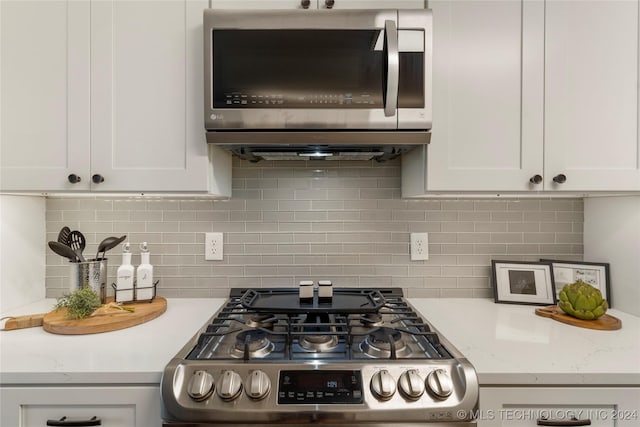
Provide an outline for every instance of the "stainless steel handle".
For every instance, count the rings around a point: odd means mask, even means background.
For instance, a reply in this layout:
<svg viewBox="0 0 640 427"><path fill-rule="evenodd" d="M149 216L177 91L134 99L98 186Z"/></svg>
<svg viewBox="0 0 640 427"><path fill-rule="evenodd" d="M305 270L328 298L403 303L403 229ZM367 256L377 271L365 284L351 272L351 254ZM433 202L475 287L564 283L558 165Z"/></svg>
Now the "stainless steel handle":
<svg viewBox="0 0 640 427"><path fill-rule="evenodd" d="M396 23L391 20L385 20L385 38L387 53L387 79L385 103L384 110L385 116L390 117L396 114L398 99L399 69L399 60L398 33Z"/></svg>

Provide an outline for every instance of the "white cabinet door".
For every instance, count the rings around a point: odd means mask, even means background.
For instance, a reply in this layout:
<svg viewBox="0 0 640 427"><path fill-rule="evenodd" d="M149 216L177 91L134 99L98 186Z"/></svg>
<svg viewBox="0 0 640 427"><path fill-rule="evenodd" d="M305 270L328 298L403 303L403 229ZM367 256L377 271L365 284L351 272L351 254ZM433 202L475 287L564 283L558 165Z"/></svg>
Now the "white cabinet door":
<svg viewBox="0 0 640 427"><path fill-rule="evenodd" d="M333 2L330 0L317 0L318 8L323 9L329 8L334 9L421 9L425 8L425 0L334 0Z"/></svg>
<svg viewBox="0 0 640 427"><path fill-rule="evenodd" d="M87 190L89 186L90 150L89 108L90 104L89 68L90 49L89 42L90 6L88 0L50 1L3 1L0 4L0 186L0 191L38 191ZM74 184L67 178L74 173L81 181Z"/></svg>
<svg viewBox="0 0 640 427"><path fill-rule="evenodd" d="M424 8L425 4L424 0L310 0L307 9L314 9L401 9ZM255 9L304 9L302 0L211 0L211 8L216 9L244 9L248 10Z"/></svg>
<svg viewBox="0 0 640 427"><path fill-rule="evenodd" d="M104 427L156 427L161 425L161 399L158 387L124 387L12 387L0 388L0 425L16 427L41 427L46 425L47 420L59 420L64 416L69 421L87 420L97 416Z"/></svg>
<svg viewBox="0 0 640 427"><path fill-rule="evenodd" d="M255 10L264 9L268 10L279 9L303 9L303 0L241 0L243 1L235 0L211 0L211 9L224 9ZM310 0L309 3L308 9L317 9L317 0Z"/></svg>
<svg viewBox="0 0 640 427"><path fill-rule="evenodd" d="M638 1L610 0L579 2L568 0L546 1L545 22L545 188L561 190L638 190L640 157L638 137ZM555 184L552 178L561 174L566 175L566 183Z"/></svg>
<svg viewBox="0 0 640 427"><path fill-rule="evenodd" d="M543 81L543 55L544 5L543 1L431 0L428 5L433 12L434 26L433 57L433 125L431 143L425 150L417 150L404 157L413 161L402 162L410 169L403 171L403 180L412 180L413 185L403 185L403 196L418 196L425 191L517 191L542 190L542 184L530 183L530 177L542 175ZM426 163L426 172L418 167Z"/></svg>
<svg viewBox="0 0 640 427"><path fill-rule="evenodd" d="M148 1L96 0L91 2L91 174L103 177L103 182L91 185L93 191L207 191L208 160L203 121L203 59L202 12L208 5L208 0L176 0Z"/></svg>
<svg viewBox="0 0 640 427"><path fill-rule="evenodd" d="M549 424L570 421L572 417L585 422L571 425L589 425L593 427L635 427L640 425L640 409L637 404L640 400L640 388L623 387L500 387L481 387L478 417L478 427L537 427L537 422L546 418Z"/></svg>

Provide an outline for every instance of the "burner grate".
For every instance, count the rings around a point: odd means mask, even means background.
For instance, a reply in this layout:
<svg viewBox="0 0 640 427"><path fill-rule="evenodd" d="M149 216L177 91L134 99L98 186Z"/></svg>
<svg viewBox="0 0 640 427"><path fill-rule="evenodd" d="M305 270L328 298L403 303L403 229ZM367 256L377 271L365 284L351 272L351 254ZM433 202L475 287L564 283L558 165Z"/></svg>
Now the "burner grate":
<svg viewBox="0 0 640 427"><path fill-rule="evenodd" d="M321 312L315 309L305 313L297 311L268 313L263 307L257 309L249 308L244 300L248 295L247 291L232 297L200 333L195 346L186 358L196 360L241 360L248 361L319 360L416 359L448 359L452 357L426 322L400 297L384 295L384 303L374 312L357 310L338 313L331 311ZM271 290L277 295L280 290Z"/></svg>

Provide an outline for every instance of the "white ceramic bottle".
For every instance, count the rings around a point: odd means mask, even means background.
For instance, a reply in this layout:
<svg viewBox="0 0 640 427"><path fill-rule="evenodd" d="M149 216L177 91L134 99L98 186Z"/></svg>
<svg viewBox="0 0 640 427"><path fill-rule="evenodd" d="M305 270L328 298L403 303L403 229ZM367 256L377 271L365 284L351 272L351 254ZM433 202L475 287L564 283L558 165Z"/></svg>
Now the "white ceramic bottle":
<svg viewBox="0 0 640 427"><path fill-rule="evenodd" d="M123 253L122 264L117 268L115 302L126 302L134 300L134 268L131 262L130 244L126 242L123 246Z"/></svg>
<svg viewBox="0 0 640 427"><path fill-rule="evenodd" d="M143 242L140 246L141 252L141 263L136 270L136 300L150 300L154 298L153 279L153 267L150 263L150 253L148 249L147 242Z"/></svg>

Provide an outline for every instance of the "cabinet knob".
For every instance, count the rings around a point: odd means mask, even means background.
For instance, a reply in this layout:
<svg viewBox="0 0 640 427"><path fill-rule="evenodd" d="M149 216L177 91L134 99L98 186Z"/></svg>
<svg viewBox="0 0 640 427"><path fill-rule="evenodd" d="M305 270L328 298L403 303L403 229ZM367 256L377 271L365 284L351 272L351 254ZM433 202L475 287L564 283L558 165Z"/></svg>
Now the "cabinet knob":
<svg viewBox="0 0 640 427"><path fill-rule="evenodd" d="M310 6L310 0L301 0L301 3L300 3L303 9L308 9Z"/></svg>
<svg viewBox="0 0 640 427"><path fill-rule="evenodd" d="M557 174L553 179L554 182L560 184L561 184L565 183L567 179L566 175L562 174Z"/></svg>
<svg viewBox="0 0 640 427"><path fill-rule="evenodd" d="M537 174L530 178L530 182L534 184L539 184L541 183L543 179L541 175Z"/></svg>
<svg viewBox="0 0 640 427"><path fill-rule="evenodd" d="M325 0L325 5L327 9L332 9L335 3L335 0Z"/></svg>
<svg viewBox="0 0 640 427"><path fill-rule="evenodd" d="M92 182L96 184L98 184L104 182L104 178L102 175L98 174L94 174L92 177Z"/></svg>
<svg viewBox="0 0 640 427"><path fill-rule="evenodd" d="M81 177L75 174L72 174L68 175L68 181L73 184L75 184L81 181Z"/></svg>

